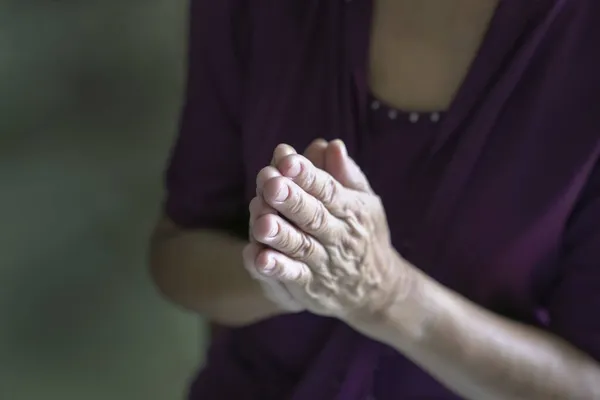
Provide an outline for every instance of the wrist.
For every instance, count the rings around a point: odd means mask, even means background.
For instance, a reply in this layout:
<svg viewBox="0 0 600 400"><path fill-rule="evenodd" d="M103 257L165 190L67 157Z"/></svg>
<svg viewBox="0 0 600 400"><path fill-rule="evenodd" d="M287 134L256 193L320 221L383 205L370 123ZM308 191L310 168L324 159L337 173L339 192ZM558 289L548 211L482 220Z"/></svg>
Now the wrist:
<svg viewBox="0 0 600 400"><path fill-rule="evenodd" d="M393 269L400 272L398 277L394 280L395 284L391 291L387 303L369 318L350 322L353 327L372 338L397 348L402 347L414 347L424 342L429 335L437 318L439 308L435 306L436 300L439 296L439 285L405 260L398 256L398 260Z"/></svg>

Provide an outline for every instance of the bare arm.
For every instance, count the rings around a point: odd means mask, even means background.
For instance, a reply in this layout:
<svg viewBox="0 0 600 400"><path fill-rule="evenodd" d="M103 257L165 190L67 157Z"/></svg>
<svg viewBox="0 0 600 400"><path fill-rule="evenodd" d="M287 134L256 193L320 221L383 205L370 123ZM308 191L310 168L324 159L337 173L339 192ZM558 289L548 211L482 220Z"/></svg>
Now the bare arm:
<svg viewBox="0 0 600 400"><path fill-rule="evenodd" d="M279 307L265 295L265 287L252 278L243 264L242 250L249 243L222 231L212 230L183 230L167 217L163 217L156 226L151 244L151 269L153 277L158 287L166 297L183 307L202 314L217 324L229 326L247 325L265 319L290 312L291 308ZM305 155L319 167L324 166L327 144L323 139L316 139L306 148ZM274 150L273 163L294 151L288 146L280 146ZM267 209L256 209L258 216L274 211Z"/></svg>
<svg viewBox="0 0 600 400"><path fill-rule="evenodd" d="M200 313L216 323L229 326L242 326L283 313L277 306L265 297L259 284L249 276L242 264L242 250L246 242L222 232L209 230L187 231L179 228L167 218L163 218L156 227L151 244L151 270L154 281L162 293L171 300L187 309Z"/></svg>
<svg viewBox="0 0 600 400"><path fill-rule="evenodd" d="M357 328L370 336L396 348L446 385L467 399L529 400L568 399L600 399L600 367L596 361L559 337L535 328L502 317L482 308L439 284L427 276L419 273L420 281L410 295L397 300L387 311L380 323L357 324Z"/></svg>
<svg viewBox="0 0 600 400"><path fill-rule="evenodd" d="M364 175L349 158L342 144L336 144L338 163L331 163L334 177L317 169L299 155L292 155L276 164L280 175L270 179L257 179L257 186L265 201L296 226L275 215L268 220L270 228L252 232L255 239L270 246L272 262L256 263L257 270L267 279L281 280L309 311L339 318L373 339L389 344L464 398L499 400L600 399L600 365L593 357L600 357L598 335L600 328L597 312L600 308L600 278L598 271L600 196L600 173L589 181L589 191L582 198L578 212L565 231L564 246L569 249L561 258L561 280L553 288L546 303L549 320L548 331L510 320L478 305L439 283L410 264L394 251L389 240L382 204L372 192ZM263 234L275 231L275 235Z"/></svg>

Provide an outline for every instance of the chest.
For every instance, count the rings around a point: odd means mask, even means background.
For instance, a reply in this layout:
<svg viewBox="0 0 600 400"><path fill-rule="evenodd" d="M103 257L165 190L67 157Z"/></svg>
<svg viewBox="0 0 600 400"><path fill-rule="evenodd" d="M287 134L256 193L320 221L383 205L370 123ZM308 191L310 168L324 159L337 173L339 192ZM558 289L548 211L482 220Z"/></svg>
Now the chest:
<svg viewBox="0 0 600 400"><path fill-rule="evenodd" d="M481 45L497 6L497 1L493 0L477 1L457 8L456 4L445 3L409 2L390 0L379 0L374 3L369 35L368 64L368 78L371 91L387 103L403 110L438 111L447 109L464 81Z"/></svg>

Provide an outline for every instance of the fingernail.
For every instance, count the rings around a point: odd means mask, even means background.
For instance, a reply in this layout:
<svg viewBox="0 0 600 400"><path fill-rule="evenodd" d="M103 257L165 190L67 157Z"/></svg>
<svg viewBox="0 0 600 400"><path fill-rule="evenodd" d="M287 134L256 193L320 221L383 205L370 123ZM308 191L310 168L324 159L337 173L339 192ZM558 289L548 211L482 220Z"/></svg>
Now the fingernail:
<svg viewBox="0 0 600 400"><path fill-rule="evenodd" d="M284 155L297 154L296 150L291 146L287 144L281 143L283 144L280 144L276 147L275 152L280 152Z"/></svg>
<svg viewBox="0 0 600 400"><path fill-rule="evenodd" d="M275 271L275 264L276 266L275 260L271 257L269 257L266 265L262 268L262 272L267 275L272 275Z"/></svg>
<svg viewBox="0 0 600 400"><path fill-rule="evenodd" d="M286 175L291 178L295 178L296 177L300 174L301 170L302 169L300 163L297 161L293 161Z"/></svg>
<svg viewBox="0 0 600 400"><path fill-rule="evenodd" d="M343 156L346 157L348 156L347 149L345 143L340 139L335 139L335 141L338 145Z"/></svg>
<svg viewBox="0 0 600 400"><path fill-rule="evenodd" d="M346 157L348 156L348 154L346 146L344 142L340 140L340 148L343 156Z"/></svg>
<svg viewBox="0 0 600 400"><path fill-rule="evenodd" d="M275 197L275 201L282 202L286 200L288 198L289 194L289 189L287 185L285 183L276 194Z"/></svg>
<svg viewBox="0 0 600 400"><path fill-rule="evenodd" d="M279 232L279 225L276 223L274 223L272 228L270 230L267 235L268 238L272 238L276 236Z"/></svg>

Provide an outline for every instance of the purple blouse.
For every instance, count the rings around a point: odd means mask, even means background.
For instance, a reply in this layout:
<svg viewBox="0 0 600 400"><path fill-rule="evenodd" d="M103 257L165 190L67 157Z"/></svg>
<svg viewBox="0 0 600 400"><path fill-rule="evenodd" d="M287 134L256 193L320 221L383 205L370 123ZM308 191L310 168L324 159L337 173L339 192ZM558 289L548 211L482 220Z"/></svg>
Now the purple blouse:
<svg viewBox="0 0 600 400"><path fill-rule="evenodd" d="M183 227L225 229L244 237L247 233L247 206L255 192L255 176L270 160L274 147L283 141L303 150L314 138L343 139L385 204L395 247L405 258L437 280L491 311L551 331L600 360L600 0L502 0L473 66L451 107L445 113L415 113L392 109L369 95L366 74L372 0L282 0L265 3L242 0L192 0L188 88L179 136L167 175L166 214ZM208 355L208 363L193 385L190 398L206 400L435 399L456 399L455 395L399 353L365 337L339 321L303 313L274 318L243 328L231 329L216 337Z"/></svg>

